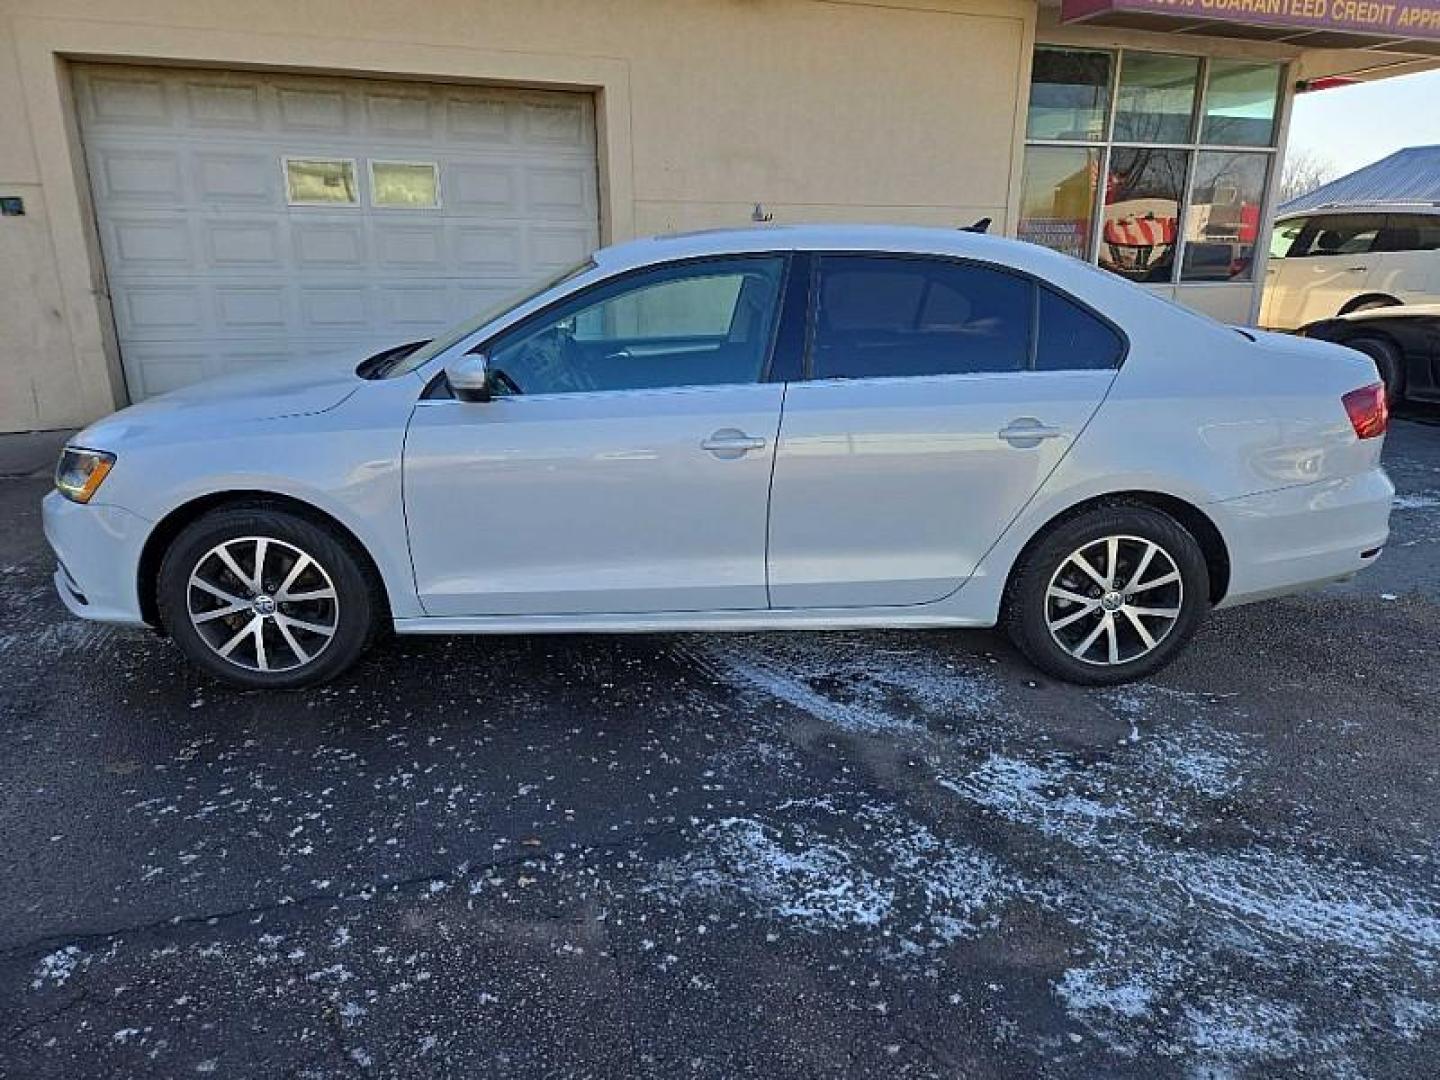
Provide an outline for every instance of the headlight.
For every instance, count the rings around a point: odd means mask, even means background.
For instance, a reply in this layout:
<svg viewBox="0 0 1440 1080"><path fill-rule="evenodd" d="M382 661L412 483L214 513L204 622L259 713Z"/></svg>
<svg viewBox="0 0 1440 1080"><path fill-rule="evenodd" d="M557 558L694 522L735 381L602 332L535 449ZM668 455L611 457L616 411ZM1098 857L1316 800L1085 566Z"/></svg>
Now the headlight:
<svg viewBox="0 0 1440 1080"><path fill-rule="evenodd" d="M113 453L70 447L63 449L56 471L55 480L56 488L66 497L77 503L88 503L105 479L117 459Z"/></svg>

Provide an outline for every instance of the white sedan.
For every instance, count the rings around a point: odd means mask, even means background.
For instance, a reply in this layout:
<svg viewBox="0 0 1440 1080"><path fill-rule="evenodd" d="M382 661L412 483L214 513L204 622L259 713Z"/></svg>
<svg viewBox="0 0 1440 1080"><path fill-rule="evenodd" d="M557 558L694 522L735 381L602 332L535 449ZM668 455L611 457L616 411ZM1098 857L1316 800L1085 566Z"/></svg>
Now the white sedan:
<svg viewBox="0 0 1440 1080"><path fill-rule="evenodd" d="M119 412L80 433L65 451L43 513L61 599L79 617L163 630L201 669L245 687L288 688L318 684L347 668L380 631L435 634L1002 626L1038 668L1075 683L1112 684L1155 672L1182 648L1206 612L1343 578L1371 564L1386 541L1393 488L1379 465L1387 403L1370 359L1333 344L1227 328L1102 271L1036 246L961 231L803 225L663 237L613 246L504 309L485 313L433 340L353 361L220 378Z"/></svg>

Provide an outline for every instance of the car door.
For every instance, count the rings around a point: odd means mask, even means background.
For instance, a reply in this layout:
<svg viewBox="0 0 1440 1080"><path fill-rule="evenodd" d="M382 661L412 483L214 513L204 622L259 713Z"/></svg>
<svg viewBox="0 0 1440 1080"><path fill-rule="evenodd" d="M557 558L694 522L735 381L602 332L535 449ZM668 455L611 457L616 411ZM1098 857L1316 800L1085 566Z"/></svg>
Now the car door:
<svg viewBox="0 0 1440 1080"><path fill-rule="evenodd" d="M1392 297L1404 303L1440 303L1440 214L1398 213L1386 215L1386 224L1377 244L1377 265L1369 286L1372 291Z"/></svg>
<svg viewBox="0 0 1440 1080"><path fill-rule="evenodd" d="M1365 293L1379 264L1376 243L1384 223L1382 214L1331 214L1312 217L1284 260L1284 288L1277 293L1273 313L1275 327L1291 329L1318 319L1336 316L1349 301Z"/></svg>
<svg viewBox="0 0 1440 1080"><path fill-rule="evenodd" d="M555 305L484 345L495 393L488 403L463 402L443 394L420 401L410 422L405 451L405 503L417 592L431 616L621 613L765 608L767 601L764 555L769 484L784 383L767 381L787 260L780 254L672 263L603 282Z"/></svg>
<svg viewBox="0 0 1440 1080"><path fill-rule="evenodd" d="M996 267L947 259L840 254L819 257L808 378L788 387L772 486L769 568L771 603L775 608L823 608L925 604L957 590L1071 446L1106 394L1124 352L1124 339L1115 329L1076 302L1030 280Z"/></svg>
<svg viewBox="0 0 1440 1080"><path fill-rule="evenodd" d="M1284 309L1286 293L1298 286L1294 279L1300 263L1287 261L1291 251L1306 225L1306 218L1293 218L1275 223L1272 230L1268 259L1266 264L1265 277L1259 321L1262 327L1278 327L1279 311Z"/></svg>

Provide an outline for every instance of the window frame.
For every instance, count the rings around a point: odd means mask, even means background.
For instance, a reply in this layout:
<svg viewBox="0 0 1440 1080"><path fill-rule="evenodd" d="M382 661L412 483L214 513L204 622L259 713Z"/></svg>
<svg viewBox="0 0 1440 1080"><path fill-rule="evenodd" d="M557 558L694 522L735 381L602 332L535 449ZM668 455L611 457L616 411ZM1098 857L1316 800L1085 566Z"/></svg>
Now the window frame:
<svg viewBox="0 0 1440 1080"><path fill-rule="evenodd" d="M672 386L573 391L499 396L495 400L518 401L564 397L642 393L649 394L704 390L726 387L758 385L781 381L773 378L777 350L782 342L788 316L792 318L791 289L797 287L794 272L799 251L765 250L701 255L664 261L631 268L589 283L559 297L520 319L473 343L458 343L456 349L460 355L491 354L497 342L509 336L527 333L538 323L553 316L556 311L597 291L610 288L653 272L710 263L780 258L782 262L775 316L760 373L754 382L686 384ZM428 383L420 399L455 399L449 388L442 361L440 369Z"/></svg>
<svg viewBox="0 0 1440 1080"><path fill-rule="evenodd" d="M335 155L311 154L281 154L280 167L282 184L288 208L318 208L344 211L363 208L365 204L365 193L361 188L361 172L358 158ZM289 170L291 162L336 162L349 165L355 188L355 200L350 202L292 200L291 195Z"/></svg>
<svg viewBox="0 0 1440 1080"><path fill-rule="evenodd" d="M1122 369L1130 353L1131 339L1122 326L1083 299L1043 277L1010 265L946 253L904 252L858 249L812 249L805 252L811 260L807 324L801 381L820 383L851 383L870 380L887 382L899 379L985 379L1021 376L1067 376L1082 372L1103 371L1115 374ZM928 263L942 263L998 272L1018 279L1030 287L1030 310L1028 343L1025 366L1007 371L986 371L890 376L815 376L814 347L819 305L820 277L826 257L853 257ZM1040 370L1035 367L1039 343L1040 292L1045 290L1072 304L1113 331L1122 343L1116 363L1110 368L1063 368Z"/></svg>
<svg viewBox="0 0 1440 1080"><path fill-rule="evenodd" d="M444 206L440 164L438 160L409 160L382 158L368 158L366 171L369 188L368 192L370 208L384 212L399 211L415 211L424 212L441 210ZM416 167L429 167L433 172L435 183L435 203L423 206L380 203L376 198L375 165L396 165Z"/></svg>
<svg viewBox="0 0 1440 1080"><path fill-rule="evenodd" d="M1170 272L1166 280L1140 283L1148 288L1206 288L1245 286L1256 287L1262 281L1258 269L1262 245L1267 253L1270 237L1266 224L1274 225L1269 214L1280 167L1278 145L1284 127L1292 64L1284 61L1259 61L1277 66L1277 93L1270 142L1263 146L1202 142L1205 115L1209 104L1210 73L1213 62L1229 60L1233 57L1186 53L1160 48L1101 47L1062 42L1036 41L1032 50L1108 52L1113 61L1103 139L1089 142L1023 137L1023 147L1089 146L1100 151L1098 181L1090 225L1088 263L1098 266L1104 231L1106 190L1109 182L1112 153L1117 149L1176 150L1186 152L1187 160L1181 197L1176 214L1176 244ZM1219 281L1184 281L1182 275L1187 238L1186 228L1193 195L1197 157L1203 151L1242 152L1268 155L1255 248L1248 277ZM1115 121L1121 80L1126 54L1147 53L1171 56L1195 55L1200 62L1187 142L1141 142L1115 138Z"/></svg>

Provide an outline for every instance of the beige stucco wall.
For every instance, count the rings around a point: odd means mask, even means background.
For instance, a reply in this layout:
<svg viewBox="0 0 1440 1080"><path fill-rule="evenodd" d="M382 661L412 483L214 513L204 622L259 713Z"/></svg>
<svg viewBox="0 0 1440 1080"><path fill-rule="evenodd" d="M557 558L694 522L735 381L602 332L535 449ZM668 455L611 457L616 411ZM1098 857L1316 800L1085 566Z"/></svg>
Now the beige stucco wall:
<svg viewBox="0 0 1440 1080"><path fill-rule="evenodd" d="M230 0L106 0L12 0L0 3L0 95L17 106L0 109L0 193L24 196L28 216L0 221L0 431L75 425L124 403L101 268L69 106L66 58L240 66L576 88L597 94L603 236L607 242L649 232L748 222L753 203L762 202L778 221L828 219L898 221L955 225L986 215L1007 226L1019 164L1019 135L1036 7L1033 0L871 0L411 0Z"/></svg>

